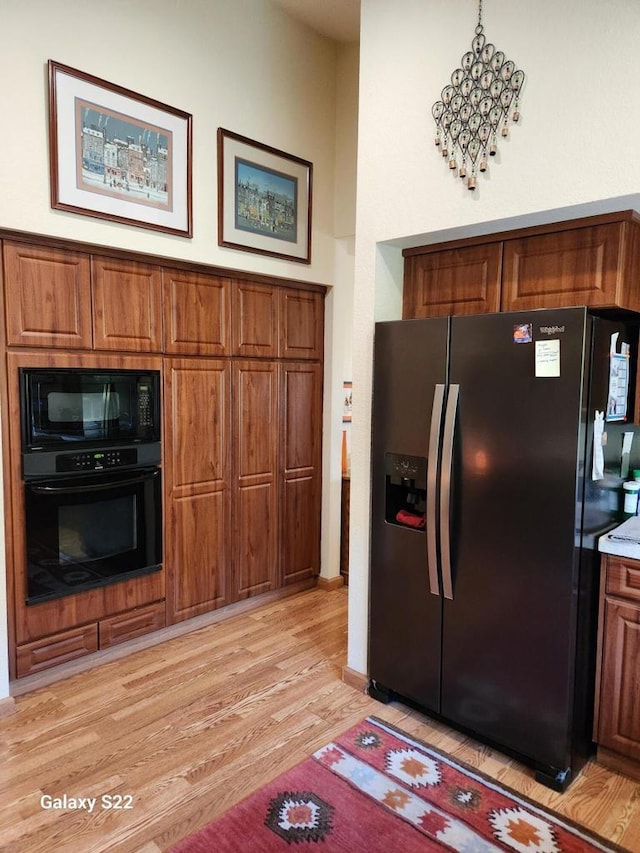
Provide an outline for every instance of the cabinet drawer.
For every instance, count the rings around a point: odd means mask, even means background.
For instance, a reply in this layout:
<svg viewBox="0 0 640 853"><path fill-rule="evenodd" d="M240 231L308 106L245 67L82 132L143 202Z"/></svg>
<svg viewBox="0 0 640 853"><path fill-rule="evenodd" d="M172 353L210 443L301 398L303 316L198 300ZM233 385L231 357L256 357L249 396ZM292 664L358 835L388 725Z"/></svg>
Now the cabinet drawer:
<svg viewBox="0 0 640 853"><path fill-rule="evenodd" d="M606 590L607 594L614 595L638 601L640 601L640 561L618 557L608 556L607 571Z"/></svg>
<svg viewBox="0 0 640 853"><path fill-rule="evenodd" d="M100 621L99 626L99 640L100 648L104 648L118 644L157 630L165 626L165 604L161 602L135 611L117 615Z"/></svg>
<svg viewBox="0 0 640 853"><path fill-rule="evenodd" d="M18 677L26 676L63 663L96 651L98 647L98 637L97 624L93 623L82 627L73 629L30 643L17 647L17 673Z"/></svg>

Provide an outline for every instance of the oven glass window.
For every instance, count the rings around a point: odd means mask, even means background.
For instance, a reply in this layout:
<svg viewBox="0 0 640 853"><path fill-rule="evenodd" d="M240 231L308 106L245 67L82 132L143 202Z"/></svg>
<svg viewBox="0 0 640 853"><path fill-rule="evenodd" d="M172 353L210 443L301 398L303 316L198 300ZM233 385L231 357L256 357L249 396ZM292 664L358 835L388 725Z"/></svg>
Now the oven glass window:
<svg viewBox="0 0 640 853"><path fill-rule="evenodd" d="M58 535L59 553L58 558L61 565L78 562L87 563L112 557L123 556L129 552L135 552L137 545L136 501L133 494L97 503L61 506L58 511Z"/></svg>

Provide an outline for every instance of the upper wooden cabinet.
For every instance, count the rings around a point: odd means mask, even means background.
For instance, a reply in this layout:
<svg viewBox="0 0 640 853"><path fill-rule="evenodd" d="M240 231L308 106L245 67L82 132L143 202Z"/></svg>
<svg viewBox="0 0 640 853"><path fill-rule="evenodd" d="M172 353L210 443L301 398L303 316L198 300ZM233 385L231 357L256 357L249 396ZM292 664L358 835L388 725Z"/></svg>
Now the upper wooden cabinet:
<svg viewBox="0 0 640 853"><path fill-rule="evenodd" d="M69 349L90 348L92 343L90 256L77 252L40 247L24 243L5 241L3 245L4 279L4 294L7 344L11 346L61 347Z"/></svg>
<svg viewBox="0 0 640 853"><path fill-rule="evenodd" d="M498 234L451 243L406 250L403 304L403 318L524 310L584 305L588 307L640 311L640 218L632 210Z"/></svg>
<svg viewBox="0 0 640 853"><path fill-rule="evenodd" d="M414 318L495 312L500 310L500 285L502 250L502 243L490 243L477 246L466 246L450 250L436 250L406 257L405 264L405 284L403 296L403 318Z"/></svg>
<svg viewBox="0 0 640 853"><path fill-rule="evenodd" d="M587 227L505 241L504 248L502 286L502 310L515 310L560 307L579 304L594 307L631 307L632 294L625 292L625 270L624 265L625 235L630 223L618 222L599 226Z"/></svg>
<svg viewBox="0 0 640 853"><path fill-rule="evenodd" d="M233 281L233 354L245 357L262 357L273 358L278 356L279 290L269 286L247 281Z"/></svg>
<svg viewBox="0 0 640 853"><path fill-rule="evenodd" d="M308 359L317 360L322 358L323 350L323 298L321 293L285 288L281 288L280 293L280 356L289 359Z"/></svg>
<svg viewBox="0 0 640 853"><path fill-rule="evenodd" d="M314 291L287 287L277 288L247 281L235 281L233 299L233 354L248 357L257 357L318 360L322 358L323 350L324 318L323 313L324 303L322 294Z"/></svg>
<svg viewBox="0 0 640 853"><path fill-rule="evenodd" d="M231 321L230 290L231 280L223 277L166 269L162 272L163 284L165 347L166 353L208 356L222 356L230 354L230 337Z"/></svg>
<svg viewBox="0 0 640 853"><path fill-rule="evenodd" d="M94 348L115 351L162 352L161 267L143 263L109 258L93 257L92 264Z"/></svg>

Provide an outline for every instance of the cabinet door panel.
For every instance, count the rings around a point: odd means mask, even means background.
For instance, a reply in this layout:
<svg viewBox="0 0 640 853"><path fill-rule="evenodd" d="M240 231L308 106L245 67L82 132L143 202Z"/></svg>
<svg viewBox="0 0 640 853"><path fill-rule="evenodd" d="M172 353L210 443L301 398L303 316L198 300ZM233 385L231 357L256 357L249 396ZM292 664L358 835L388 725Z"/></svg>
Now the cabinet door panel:
<svg viewBox="0 0 640 853"><path fill-rule="evenodd" d="M221 606L228 602L229 568L231 564L230 531L230 365L226 361L167 359L165 363L165 434L164 468L165 494L165 546L167 577L168 620L176 622Z"/></svg>
<svg viewBox="0 0 640 853"><path fill-rule="evenodd" d="M226 278L165 269L163 273L163 284L165 331L165 352L175 354L187 354L207 356L229 355L230 341L230 280Z"/></svg>
<svg viewBox="0 0 640 853"><path fill-rule="evenodd" d="M234 598L244 598L276 588L278 578L277 555L277 511L278 369L277 364L243 361L234 364L235 436L234 469L235 475L234 504L235 577Z"/></svg>
<svg viewBox="0 0 640 853"><path fill-rule="evenodd" d="M226 587L229 559L227 548L228 538L225 533L227 511L225 492L217 492L176 499L172 503L172 544L170 556L174 577L172 602L174 622L214 609L227 603Z"/></svg>
<svg viewBox="0 0 640 853"><path fill-rule="evenodd" d="M502 247L501 242L408 256L405 260L405 268L403 298L403 319L497 312L499 308Z"/></svg>
<svg viewBox="0 0 640 853"><path fill-rule="evenodd" d="M92 276L94 315L94 345L96 349L145 352L160 352L162 348L161 279L160 267L132 261L94 257L92 261Z"/></svg>
<svg viewBox="0 0 640 853"><path fill-rule="evenodd" d="M611 223L605 225L586 227L512 240L506 240L504 246L504 267L502 287L502 310L506 311L579 305L598 306L613 306L620 303L619 283L621 279L620 257L623 223Z"/></svg>
<svg viewBox="0 0 640 853"><path fill-rule="evenodd" d="M289 583L316 575L319 571L319 522L322 396L322 375L320 365L304 364L283 364L281 386L282 425L281 454L281 528L280 559L283 583Z"/></svg>
<svg viewBox="0 0 640 853"><path fill-rule="evenodd" d="M8 345L76 348L92 348L90 257L80 253L5 241L3 245L6 330Z"/></svg>
<svg viewBox="0 0 640 853"><path fill-rule="evenodd" d="M233 323L233 350L236 355L275 358L278 354L278 322L279 288L243 281L235 281L233 287L234 318Z"/></svg>
<svg viewBox="0 0 640 853"><path fill-rule="evenodd" d="M640 759L640 704L637 700L637 686L640 669L640 607L606 598L604 616L605 620L599 713L598 744L634 759Z"/></svg>
<svg viewBox="0 0 640 853"><path fill-rule="evenodd" d="M294 289L282 288L280 299L280 354L283 358L302 359L321 359L323 352L323 310L324 304L322 295L316 292L304 291L298 291Z"/></svg>

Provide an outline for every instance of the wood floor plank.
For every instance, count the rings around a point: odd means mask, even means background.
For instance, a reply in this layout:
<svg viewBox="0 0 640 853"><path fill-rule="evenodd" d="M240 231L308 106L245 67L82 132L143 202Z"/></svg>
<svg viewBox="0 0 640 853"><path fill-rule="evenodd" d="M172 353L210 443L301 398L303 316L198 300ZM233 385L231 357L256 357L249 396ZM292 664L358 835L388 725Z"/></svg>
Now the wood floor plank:
<svg viewBox="0 0 640 853"><path fill-rule="evenodd" d="M370 713L449 753L533 799L617 842L633 853L640 853L640 784L590 762L563 796L536 783L529 768L398 702L383 705L340 681L346 658L347 589L328 592L312 590L192 631L16 697L16 713L0 721L0 800L0 851L11 853L162 853L184 836L197 830L236 802L309 755ZM64 795L83 797L131 793L134 806L129 810L54 811L41 808L42 794Z"/></svg>

